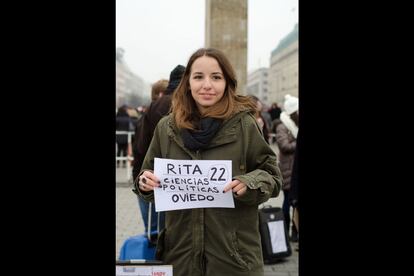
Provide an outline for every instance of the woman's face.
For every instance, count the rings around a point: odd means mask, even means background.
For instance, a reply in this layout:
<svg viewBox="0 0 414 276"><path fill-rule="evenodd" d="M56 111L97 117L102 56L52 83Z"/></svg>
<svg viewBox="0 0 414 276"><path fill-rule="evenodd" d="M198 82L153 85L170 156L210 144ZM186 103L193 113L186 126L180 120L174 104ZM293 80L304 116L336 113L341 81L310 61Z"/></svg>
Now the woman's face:
<svg viewBox="0 0 414 276"><path fill-rule="evenodd" d="M224 94L226 83L223 73L216 59L207 56L203 56L195 60L191 68L190 78L189 83L192 96L196 103L199 110L202 115L207 107L213 106L215 104L220 101Z"/></svg>

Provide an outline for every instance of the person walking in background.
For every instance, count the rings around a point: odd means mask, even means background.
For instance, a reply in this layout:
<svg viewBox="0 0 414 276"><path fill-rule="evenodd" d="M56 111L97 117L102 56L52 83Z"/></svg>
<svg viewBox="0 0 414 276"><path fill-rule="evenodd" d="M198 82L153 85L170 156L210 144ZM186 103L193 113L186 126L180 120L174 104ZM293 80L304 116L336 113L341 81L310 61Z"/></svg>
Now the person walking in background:
<svg viewBox="0 0 414 276"><path fill-rule="evenodd" d="M119 106L116 116L116 131L130 131L131 121L131 119L128 113L128 106L124 105L120 107ZM128 135L126 134L117 134L116 136L117 150L117 157L127 157L128 153ZM126 160L122 160L123 167L126 167ZM118 168L120 164L120 160L117 160L117 166Z"/></svg>
<svg viewBox="0 0 414 276"><path fill-rule="evenodd" d="M294 155L296 147L296 140L298 131L299 113L298 114L299 103L298 98L288 94L285 96L284 109L280 116L281 123L276 127L276 140L279 150L279 166L283 176L283 183L282 188L284 195L283 206L282 206L288 234L290 230L291 218L290 213L289 192L291 185L291 178ZM297 241L297 233L296 228L293 224L291 239L293 241Z"/></svg>
<svg viewBox="0 0 414 276"><path fill-rule="evenodd" d="M276 130L277 126L280 122L280 113L282 112L280 107L279 107L277 103L273 103L271 107L268 111L271 117L270 131L273 133L276 133ZM272 143L275 143L276 139L274 136L272 139Z"/></svg>
<svg viewBox="0 0 414 276"><path fill-rule="evenodd" d="M252 98L256 104L256 110L255 117L259 126L260 126L261 130L266 141L267 142L269 142L269 132L268 127L264 118L263 118L261 110L262 110L262 104L261 102L256 96L252 95L247 95Z"/></svg>
<svg viewBox="0 0 414 276"><path fill-rule="evenodd" d="M154 130L157 124L161 118L168 114L171 106L172 94L178 85L184 72L185 67L181 65L177 65L171 72L169 81L161 80L156 82L152 87L152 96L154 100L151 103L147 111L143 116L136 128L135 135L136 139L133 145L133 154L134 158L132 174L133 174L133 180L137 178L150 143L153 136ZM148 225L149 203L138 196L138 201L142 218L144 223L145 233L147 233ZM152 204L151 215L151 229L157 229L158 221L155 210L155 204ZM160 222L159 228L162 229L164 225L164 214L160 213L159 223Z"/></svg>
<svg viewBox="0 0 414 276"><path fill-rule="evenodd" d="M271 107L268 111L269 115L270 114L272 122L276 119L279 119L280 117L281 112L282 112L280 107L279 107L277 103L273 103Z"/></svg>
<svg viewBox="0 0 414 276"><path fill-rule="evenodd" d="M130 120L129 131L134 132L135 132L135 129L138 122L141 117L141 113L140 115L136 108L128 107L127 110ZM131 138L131 144L129 145L128 146L128 155L131 156L132 154L132 143L133 144L135 139L135 135L132 135ZM131 163L131 165L133 161L132 159Z"/></svg>
<svg viewBox="0 0 414 276"><path fill-rule="evenodd" d="M291 180L291 185L289 193L289 200L290 204L293 208L293 220L292 218L293 223L296 228L298 235L298 239L299 237L299 198L298 194L299 186L299 151L301 138L300 131L298 131L297 138L296 143L297 141L297 146L295 151L292 171ZM299 246L297 246L296 248L297 252L299 250Z"/></svg>
<svg viewBox="0 0 414 276"><path fill-rule="evenodd" d="M260 100L259 101L261 105L260 110L260 112L261 116L265 123L268 132L268 134L271 128L272 120L270 115L265 107L264 103Z"/></svg>
<svg viewBox="0 0 414 276"><path fill-rule="evenodd" d="M193 53L189 60L183 77L173 96L171 113L158 123L151 143L138 176L133 183L140 196L149 202L154 200L154 188L159 187L159 176L153 174L154 157L187 160L232 160L232 181L225 185L223 192L231 192L235 202L235 208L200 208L166 211L165 227L158 238L157 249L157 257L165 263L173 265L174 276L201 275L209 276L222 275L240 276L244 275L263 276L263 263L260 234L258 224L258 205L268 200L271 195L278 196L281 186L281 174L277 165L277 156L263 138L255 118L256 106L250 97L236 94L237 82L235 72L228 59L221 51L211 48L202 48Z"/></svg>
<svg viewBox="0 0 414 276"><path fill-rule="evenodd" d="M153 84L152 86L151 95L151 102L153 102L157 100L159 98L163 96L168 85L169 81L165 79L161 79Z"/></svg>

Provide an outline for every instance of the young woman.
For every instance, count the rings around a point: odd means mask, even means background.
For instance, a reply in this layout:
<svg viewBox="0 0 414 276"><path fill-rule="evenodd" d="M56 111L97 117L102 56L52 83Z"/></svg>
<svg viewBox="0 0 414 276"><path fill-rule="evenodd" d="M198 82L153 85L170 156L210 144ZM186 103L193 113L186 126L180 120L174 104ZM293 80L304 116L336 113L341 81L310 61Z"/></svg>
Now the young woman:
<svg viewBox="0 0 414 276"><path fill-rule="evenodd" d="M182 79L173 97L171 112L158 123L139 175L135 180L135 186L140 196L151 202L154 198L153 188L159 187L159 177L153 174L154 157L185 160L232 160L232 181L226 185L223 192L232 192L236 208L201 208L167 211L165 217L165 228L159 235L157 247L157 257L167 264L172 264L174 276L219 275L263 275L263 265L261 245L258 223L258 205L279 194L281 183L281 175L276 163L277 157L263 137L255 120L255 103L248 97L235 94L237 83L234 71L229 61L221 51L211 48L203 48L196 51L190 58Z"/></svg>

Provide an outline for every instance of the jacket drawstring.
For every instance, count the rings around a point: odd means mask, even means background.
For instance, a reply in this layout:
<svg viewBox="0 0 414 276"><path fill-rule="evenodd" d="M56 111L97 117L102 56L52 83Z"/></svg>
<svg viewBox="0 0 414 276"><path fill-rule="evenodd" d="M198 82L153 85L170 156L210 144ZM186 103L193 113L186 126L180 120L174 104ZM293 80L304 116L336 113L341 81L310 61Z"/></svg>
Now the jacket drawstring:
<svg viewBox="0 0 414 276"><path fill-rule="evenodd" d="M246 151L245 144L245 137L242 137L242 147L240 156L240 169L243 174L246 173L246 166L245 149ZM240 120L241 124L241 133L244 133L244 128L242 120Z"/></svg>
<svg viewBox="0 0 414 276"><path fill-rule="evenodd" d="M171 141L172 137L169 136L168 139L166 154L166 158L169 159L170 148L171 146Z"/></svg>

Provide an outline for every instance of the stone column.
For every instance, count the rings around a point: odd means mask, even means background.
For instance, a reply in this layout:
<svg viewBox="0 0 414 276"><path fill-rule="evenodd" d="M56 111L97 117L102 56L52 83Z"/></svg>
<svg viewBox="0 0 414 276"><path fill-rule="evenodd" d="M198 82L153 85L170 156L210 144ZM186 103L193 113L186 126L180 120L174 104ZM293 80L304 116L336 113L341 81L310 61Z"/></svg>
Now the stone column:
<svg viewBox="0 0 414 276"><path fill-rule="evenodd" d="M205 42L205 46L216 48L224 52L229 59L236 72L238 82L238 86L237 90L239 94L246 95L247 67L247 0L206 0L206 21Z"/></svg>

